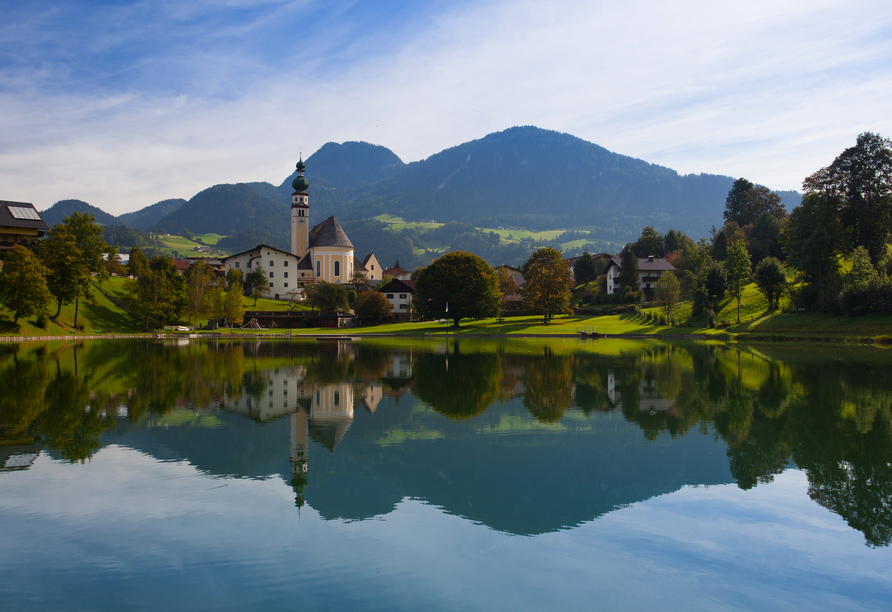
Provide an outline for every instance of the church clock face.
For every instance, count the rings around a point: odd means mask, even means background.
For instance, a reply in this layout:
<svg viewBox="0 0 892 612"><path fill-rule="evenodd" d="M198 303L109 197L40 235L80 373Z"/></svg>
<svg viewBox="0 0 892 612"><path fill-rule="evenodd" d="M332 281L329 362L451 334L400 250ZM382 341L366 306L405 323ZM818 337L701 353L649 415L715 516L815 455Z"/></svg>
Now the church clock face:
<svg viewBox="0 0 892 612"><path fill-rule="evenodd" d="M305 219L303 218L297 218L299 219L297 221L299 225L303 225L305 223Z"/></svg>

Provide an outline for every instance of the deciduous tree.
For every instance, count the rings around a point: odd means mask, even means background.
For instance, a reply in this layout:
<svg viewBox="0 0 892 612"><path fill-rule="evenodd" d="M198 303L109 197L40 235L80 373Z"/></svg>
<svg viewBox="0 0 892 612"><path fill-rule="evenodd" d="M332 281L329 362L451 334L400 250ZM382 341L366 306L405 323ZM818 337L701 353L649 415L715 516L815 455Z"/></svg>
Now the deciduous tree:
<svg viewBox="0 0 892 612"><path fill-rule="evenodd" d="M542 313L546 323L556 314L565 313L569 311L572 286L572 282L568 268L564 262L560 252L549 247L536 250L527 260L521 269L525 282L522 288L524 309L530 312Z"/></svg>
<svg viewBox="0 0 892 612"><path fill-rule="evenodd" d="M850 249L864 245L870 254L871 261L876 264L884 253L884 246L892 229L892 141L877 134L866 132L859 135L855 146L847 149L835 159L833 163L805 179L803 186L806 194L820 194L836 211Z"/></svg>
<svg viewBox="0 0 892 612"><path fill-rule="evenodd" d="M308 287L306 301L311 306L321 311L338 311L345 312L349 310L349 305L347 297L347 291L345 287L339 284L323 282L316 282Z"/></svg>
<svg viewBox="0 0 892 612"><path fill-rule="evenodd" d="M0 286L3 292L4 306L14 312L14 324L19 318L44 313L52 296L47 287L46 278L49 271L32 251L21 245L16 245L7 256L0 274Z"/></svg>
<svg viewBox="0 0 892 612"><path fill-rule="evenodd" d="M760 261L755 270L754 279L759 289L767 299L769 304L769 310L773 310L777 306L786 284L786 276L781 262L776 257L767 257Z"/></svg>
<svg viewBox="0 0 892 612"><path fill-rule="evenodd" d="M391 311L391 304L384 294L377 291L365 291L357 296L354 306L354 312L361 320L370 320L377 323L388 317Z"/></svg>
<svg viewBox="0 0 892 612"><path fill-rule="evenodd" d="M665 272L657 281L654 286L654 299L665 308L667 316L671 317L672 313L680 298L680 288L678 279L674 273L670 272Z"/></svg>
<svg viewBox="0 0 892 612"><path fill-rule="evenodd" d="M416 293L417 310L423 319L452 319L454 327L459 327L460 320L465 318L478 319L499 315L500 299L497 275L483 259L473 254L461 251L456 251L445 254L420 271L417 278Z"/></svg>
<svg viewBox="0 0 892 612"><path fill-rule="evenodd" d="M743 290L749 280L751 273L751 265L748 251L743 240L739 240L734 242L730 245L728 258L726 264L729 291L735 299L737 303L737 323L740 323L740 304Z"/></svg>
<svg viewBox="0 0 892 612"><path fill-rule="evenodd" d="M737 222L741 227L753 224L760 215L768 213L779 219L786 216L786 212L780 197L764 186L756 186L744 178L739 178L733 185L727 197L724 215L726 222Z"/></svg>

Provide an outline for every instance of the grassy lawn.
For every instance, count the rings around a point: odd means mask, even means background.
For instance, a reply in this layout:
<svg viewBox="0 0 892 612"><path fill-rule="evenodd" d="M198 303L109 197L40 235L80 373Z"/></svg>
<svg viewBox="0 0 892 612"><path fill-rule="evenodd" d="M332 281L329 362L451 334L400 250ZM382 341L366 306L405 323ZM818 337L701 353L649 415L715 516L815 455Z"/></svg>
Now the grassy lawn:
<svg viewBox="0 0 892 612"><path fill-rule="evenodd" d="M190 257L194 256L207 257L224 257L232 254L227 250L212 248L208 251L195 251L196 247L205 247L215 245L224 236L217 234L203 234L195 237L203 239L206 244L202 245L195 241L182 236L168 235L159 236L159 243L158 248L166 255L171 255L176 250L181 257Z"/></svg>

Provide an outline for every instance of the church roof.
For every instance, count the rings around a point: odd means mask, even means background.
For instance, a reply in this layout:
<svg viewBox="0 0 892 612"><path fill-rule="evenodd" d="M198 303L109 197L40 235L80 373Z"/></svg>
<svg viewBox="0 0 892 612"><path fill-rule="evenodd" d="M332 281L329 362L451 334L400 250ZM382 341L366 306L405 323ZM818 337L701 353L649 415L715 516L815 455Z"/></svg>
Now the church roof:
<svg viewBox="0 0 892 612"><path fill-rule="evenodd" d="M322 247L343 247L352 249L355 248L333 215L313 228L312 228L309 234L309 248Z"/></svg>

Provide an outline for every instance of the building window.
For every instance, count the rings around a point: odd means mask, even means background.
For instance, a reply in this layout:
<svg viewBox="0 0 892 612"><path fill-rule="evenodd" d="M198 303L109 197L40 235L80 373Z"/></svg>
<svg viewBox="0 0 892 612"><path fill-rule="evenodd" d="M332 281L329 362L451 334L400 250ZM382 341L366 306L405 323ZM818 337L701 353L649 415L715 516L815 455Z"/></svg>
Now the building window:
<svg viewBox="0 0 892 612"><path fill-rule="evenodd" d="M288 260L285 260L283 264L284 267L288 267Z"/></svg>
<svg viewBox="0 0 892 612"><path fill-rule="evenodd" d="M250 268L252 267L252 262L249 260L247 263L247 267Z"/></svg>
<svg viewBox="0 0 892 612"><path fill-rule="evenodd" d="M335 261L334 264L334 276L340 276L340 261Z"/></svg>
<svg viewBox="0 0 892 612"><path fill-rule="evenodd" d="M321 261L319 260L317 260L316 265L316 276L321 276Z"/></svg>
<svg viewBox="0 0 892 612"><path fill-rule="evenodd" d="M284 283L284 287L287 288L288 288L288 283Z"/></svg>
<svg viewBox="0 0 892 612"><path fill-rule="evenodd" d="M274 276L274 272L270 271L272 272L269 272L269 278L273 278Z"/></svg>
<svg viewBox="0 0 892 612"><path fill-rule="evenodd" d="M375 267L374 264L371 264L370 270L374 271Z"/></svg>
<svg viewBox="0 0 892 612"><path fill-rule="evenodd" d="M400 294L400 299L406 299L406 294Z"/></svg>
<svg viewBox="0 0 892 612"><path fill-rule="evenodd" d="M269 286L271 288L275 287L274 286L274 283L270 283Z"/></svg>
<svg viewBox="0 0 892 612"><path fill-rule="evenodd" d="M274 261L272 260L269 261L269 266L272 267L274 266Z"/></svg>
<svg viewBox="0 0 892 612"><path fill-rule="evenodd" d="M240 267L240 263L239 262L235 262L235 268L239 268Z"/></svg>
<svg viewBox="0 0 892 612"><path fill-rule="evenodd" d="M305 277L305 273L303 272L301 272L301 278L304 278Z"/></svg>
<svg viewBox="0 0 892 612"><path fill-rule="evenodd" d="M338 407L340 404L340 395L338 391L335 391L333 397L333 402L335 407Z"/></svg>
<svg viewBox="0 0 892 612"><path fill-rule="evenodd" d="M288 272L285 272L284 274L284 278L288 278Z"/></svg>
<svg viewBox="0 0 892 612"><path fill-rule="evenodd" d="M385 296L389 299L394 299L394 294L390 293L389 293Z"/></svg>

